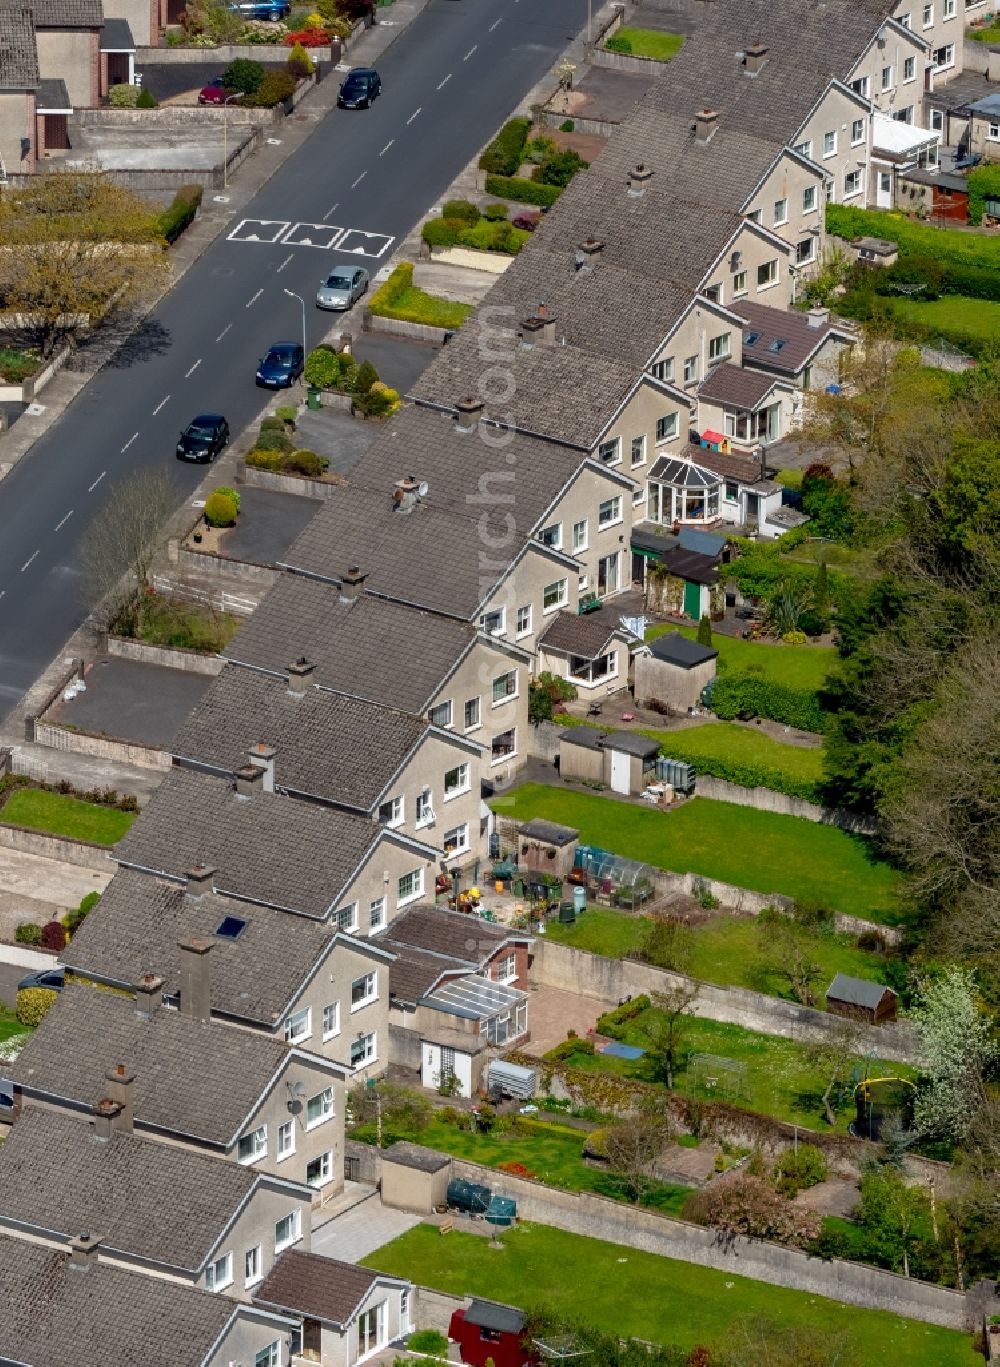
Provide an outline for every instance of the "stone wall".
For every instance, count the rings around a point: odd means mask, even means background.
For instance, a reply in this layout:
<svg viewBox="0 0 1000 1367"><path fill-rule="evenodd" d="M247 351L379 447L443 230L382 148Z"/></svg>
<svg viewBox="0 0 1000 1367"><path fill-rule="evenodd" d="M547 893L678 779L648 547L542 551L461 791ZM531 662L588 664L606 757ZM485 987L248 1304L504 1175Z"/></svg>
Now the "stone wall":
<svg viewBox="0 0 1000 1367"><path fill-rule="evenodd" d="M340 490L341 485L263 470L251 466L243 465L239 472L238 482L254 487L258 487L309 498L326 500L333 497Z"/></svg>
<svg viewBox="0 0 1000 1367"><path fill-rule="evenodd" d="M619 1001L626 997L666 990L672 986L693 981L689 978L629 959L613 959L579 950L538 936L534 944L531 980L535 986L546 986L605 1001ZM703 982L693 1008L695 1016L734 1024L771 1035L803 1041L822 1041L842 1030L842 1019L827 1013L742 988L724 988ZM901 1021L878 1027L862 1027L864 1046L873 1048L880 1057L912 1063L918 1060L917 1040L910 1029Z"/></svg>
<svg viewBox="0 0 1000 1367"><path fill-rule="evenodd" d="M362 326L364 331L393 336L439 345L444 345L446 329L378 316L365 307Z"/></svg>
<svg viewBox="0 0 1000 1367"><path fill-rule="evenodd" d="M826 808L802 798L795 797L763 787L750 788L712 777L699 774L696 786L697 796L750 807L756 810L774 812L797 817L818 823L832 825L844 830L865 835L875 835L877 826L871 819L846 811Z"/></svg>
<svg viewBox="0 0 1000 1367"><path fill-rule="evenodd" d="M276 568L199 551L178 545L176 561L179 569L200 578L223 579L240 579L270 587L274 582L278 573Z"/></svg>
<svg viewBox="0 0 1000 1367"><path fill-rule="evenodd" d="M447 1335L452 1315L456 1310L468 1308L471 1303L471 1298L456 1297L418 1285L415 1290L411 1307L411 1324L417 1329L435 1329Z"/></svg>
<svg viewBox="0 0 1000 1367"><path fill-rule="evenodd" d="M10 825L0 825L0 846L11 849L97 871L114 872L117 867L110 849L80 841L66 839Z"/></svg>
<svg viewBox="0 0 1000 1367"><path fill-rule="evenodd" d="M31 739L36 743L64 752L88 755L162 772L168 771L172 765L171 753L159 748L132 742L116 740L108 737L67 728L41 719L34 719Z"/></svg>
<svg viewBox="0 0 1000 1367"><path fill-rule="evenodd" d="M172 647L156 646L137 640L108 635L106 646L108 655L141 663L211 676L216 676L222 672L226 662L221 656L204 654Z"/></svg>

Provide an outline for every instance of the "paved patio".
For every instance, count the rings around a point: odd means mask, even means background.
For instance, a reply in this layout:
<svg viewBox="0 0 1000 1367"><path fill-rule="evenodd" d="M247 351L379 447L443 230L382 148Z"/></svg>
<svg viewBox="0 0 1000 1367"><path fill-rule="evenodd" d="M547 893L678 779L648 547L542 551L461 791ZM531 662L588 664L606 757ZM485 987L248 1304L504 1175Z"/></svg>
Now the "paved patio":
<svg viewBox="0 0 1000 1367"><path fill-rule="evenodd" d="M211 676L155 666L123 659L107 657L97 659L87 666L85 677L87 689L68 702L61 701L46 715L46 720L71 725L83 731L152 746L168 747L191 710L200 700L213 680Z"/></svg>
<svg viewBox="0 0 1000 1367"><path fill-rule="evenodd" d="M569 1031L574 1030L578 1036L583 1036L596 1025L597 1018L606 1010L617 1006L617 1000L585 998L572 993L547 987L529 987L528 1020L531 1038L524 1048L526 1053L539 1057L566 1039Z"/></svg>
<svg viewBox="0 0 1000 1367"><path fill-rule="evenodd" d="M312 1234L311 1248L314 1253L349 1262L357 1262L422 1222L424 1216L383 1206L379 1195L374 1191L370 1197L322 1225Z"/></svg>

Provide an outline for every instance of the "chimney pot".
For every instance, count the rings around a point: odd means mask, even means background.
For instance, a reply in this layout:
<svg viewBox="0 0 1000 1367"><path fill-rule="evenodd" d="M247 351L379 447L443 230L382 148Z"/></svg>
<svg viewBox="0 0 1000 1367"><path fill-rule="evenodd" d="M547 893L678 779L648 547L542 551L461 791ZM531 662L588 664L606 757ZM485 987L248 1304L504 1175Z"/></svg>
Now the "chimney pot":
<svg viewBox="0 0 1000 1367"><path fill-rule="evenodd" d="M646 187L653 174L652 170L643 163L639 163L628 173L627 190L629 196L637 198L642 196L645 192Z"/></svg>
<svg viewBox="0 0 1000 1367"><path fill-rule="evenodd" d="M765 44L758 41L749 45L744 54L744 65L745 73L749 76L756 76L763 67L767 59L768 50Z"/></svg>
<svg viewBox="0 0 1000 1367"><path fill-rule="evenodd" d="M455 422L455 431L466 433L474 431L484 412L484 404L482 400L469 396L456 403L455 408L456 415Z"/></svg>
<svg viewBox="0 0 1000 1367"><path fill-rule="evenodd" d="M536 314L524 321L521 326L521 338L522 344L530 348L536 345L541 346L551 346L555 344L556 338L556 317L546 314L544 304L539 303Z"/></svg>
<svg viewBox="0 0 1000 1367"><path fill-rule="evenodd" d="M830 317L830 312L829 308L817 306L809 309L807 315L810 326L817 329L822 328L828 325Z"/></svg>
<svg viewBox="0 0 1000 1367"><path fill-rule="evenodd" d="M695 138L696 142L703 145L708 143L714 135L717 125L718 116L717 112L711 109L706 108L698 111L695 117Z"/></svg>
<svg viewBox="0 0 1000 1367"><path fill-rule="evenodd" d="M206 864L197 864L188 871L185 884L185 891L188 896L196 900L213 890L213 881L216 869Z"/></svg>
<svg viewBox="0 0 1000 1367"><path fill-rule="evenodd" d="M210 997L210 965L208 956L212 946L211 942L196 937L180 942L180 1013L192 1019L208 1022L211 1014Z"/></svg>
<svg viewBox="0 0 1000 1367"><path fill-rule="evenodd" d="M287 684L289 692L298 695L304 694L314 671L314 666L302 655L292 664L287 667Z"/></svg>
<svg viewBox="0 0 1000 1367"><path fill-rule="evenodd" d="M111 1122L111 1128L117 1132L131 1133L134 1125L134 1075L129 1072L123 1064L119 1064L107 1074L105 1079L106 1095L100 1104L117 1108Z"/></svg>
<svg viewBox="0 0 1000 1367"><path fill-rule="evenodd" d="M101 1237L84 1232L77 1235L72 1241L69 1262L70 1267L78 1271L85 1271L98 1262L98 1254L101 1243Z"/></svg>
<svg viewBox="0 0 1000 1367"><path fill-rule="evenodd" d="M150 1020L162 1004L162 991L164 984L163 978L147 972L135 986L136 1013L140 1018ZM125 1075L124 1065L118 1065L117 1071L121 1076Z"/></svg>
<svg viewBox="0 0 1000 1367"><path fill-rule="evenodd" d="M360 566L350 566L341 580L340 601L353 601L360 596L367 574L362 572Z"/></svg>
<svg viewBox="0 0 1000 1367"><path fill-rule="evenodd" d="M274 792L274 786L276 749L264 742L258 742L248 750L249 765L259 769L262 775L262 787L265 792Z"/></svg>
<svg viewBox="0 0 1000 1367"><path fill-rule="evenodd" d="M109 1142L115 1132L120 1131L121 1127L119 1121L124 1109L121 1103L113 1100L109 1097L103 1097L94 1108L94 1138L102 1143Z"/></svg>
<svg viewBox="0 0 1000 1367"><path fill-rule="evenodd" d="M252 764L246 764L235 771L235 790L237 797L244 800L254 797L263 791L263 770Z"/></svg>

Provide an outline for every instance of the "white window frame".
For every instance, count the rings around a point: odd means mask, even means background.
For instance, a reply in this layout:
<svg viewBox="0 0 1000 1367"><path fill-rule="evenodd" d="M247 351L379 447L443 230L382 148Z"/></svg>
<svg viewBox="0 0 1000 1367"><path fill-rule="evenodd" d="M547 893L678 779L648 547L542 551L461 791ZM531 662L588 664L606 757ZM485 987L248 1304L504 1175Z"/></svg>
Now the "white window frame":
<svg viewBox="0 0 1000 1367"><path fill-rule="evenodd" d="M845 200L852 198L862 193L863 187L863 173L859 168L845 173L844 179L844 188L843 195Z"/></svg>
<svg viewBox="0 0 1000 1367"><path fill-rule="evenodd" d="M275 1255L287 1248L300 1241L302 1237L302 1226L301 1211L300 1207L296 1207L275 1224ZM286 1237L279 1237L279 1231L283 1226L287 1226L288 1232Z"/></svg>
<svg viewBox="0 0 1000 1367"><path fill-rule="evenodd" d="M418 899L424 895L424 867L418 867L400 876L397 881L397 908L408 904ZM411 890L405 893L402 891L403 885L409 879Z"/></svg>
<svg viewBox="0 0 1000 1367"><path fill-rule="evenodd" d="M747 270L742 270L735 273L733 277L733 291L734 299L742 297L748 293L747 278Z"/></svg>
<svg viewBox="0 0 1000 1367"><path fill-rule="evenodd" d="M893 85L893 65L886 65L881 68L880 77L880 88L883 93L891 90Z"/></svg>
<svg viewBox="0 0 1000 1367"><path fill-rule="evenodd" d="M360 927L359 902L356 900L337 909L334 915L334 920L337 930L349 934L356 932Z"/></svg>
<svg viewBox="0 0 1000 1367"><path fill-rule="evenodd" d="M543 527L538 534L538 540L550 549L561 550L563 545L563 538L562 521Z"/></svg>
<svg viewBox="0 0 1000 1367"><path fill-rule="evenodd" d="M808 214L816 212L818 205L817 185L811 185L804 188L803 193L802 210L803 214Z"/></svg>
<svg viewBox="0 0 1000 1367"><path fill-rule="evenodd" d="M268 1148L267 1135L267 1124L258 1126L242 1135L237 1142L237 1161L240 1165L249 1166L267 1157ZM240 1153L241 1147L245 1144L249 1145L246 1153Z"/></svg>
<svg viewBox="0 0 1000 1367"><path fill-rule="evenodd" d="M305 1131L309 1132L319 1127L334 1118L335 1112L335 1096L333 1086L326 1088L315 1094L307 1100L305 1111ZM314 1103L319 1103L319 1113L311 1119L309 1113Z"/></svg>
<svg viewBox="0 0 1000 1367"><path fill-rule="evenodd" d="M416 829L422 829L432 824L436 820L433 804L433 795L430 787L426 787L417 794L415 820L414 825Z"/></svg>
<svg viewBox="0 0 1000 1367"><path fill-rule="evenodd" d="M371 1032L351 1042L351 1060L350 1065L356 1071L368 1066L377 1060L377 1033ZM361 1045L363 1049L363 1054L356 1063L354 1059L354 1050L357 1045Z"/></svg>
<svg viewBox="0 0 1000 1367"><path fill-rule="evenodd" d="M932 52L932 57L936 70L946 70L955 64L955 43L946 43ZM944 54L943 60L939 60L939 54Z"/></svg>
<svg viewBox="0 0 1000 1367"><path fill-rule="evenodd" d="M293 1014L285 1021L284 1034L285 1042L291 1044L297 1044L312 1037L312 1016L311 1007L307 1007ZM298 1023L304 1022L304 1029L298 1028Z"/></svg>
<svg viewBox="0 0 1000 1367"><path fill-rule="evenodd" d="M582 519L577 521L573 525L573 550L574 554L587 551L589 544L589 519Z"/></svg>
<svg viewBox="0 0 1000 1367"><path fill-rule="evenodd" d="M533 629L532 625L533 609L531 604L520 606L517 611L515 639L521 639L531 634Z"/></svg>
<svg viewBox="0 0 1000 1367"><path fill-rule="evenodd" d="M698 355L693 355L685 358L683 370L683 384L695 383L698 378Z"/></svg>
<svg viewBox="0 0 1000 1367"><path fill-rule="evenodd" d="M428 718L431 724L436 726L440 729L450 729L453 725L453 700L449 698L444 701L436 704L429 709ZM445 719L441 720L435 715L444 712Z"/></svg>
<svg viewBox="0 0 1000 1367"><path fill-rule="evenodd" d="M780 272L778 258L773 258L757 266L757 288L758 292L773 288L778 285L780 278ZM761 276L763 272L768 272L769 278L762 282Z"/></svg>
<svg viewBox="0 0 1000 1367"><path fill-rule="evenodd" d="M442 844L444 858L452 858L465 853L470 849L469 830L469 822L463 822L458 826L444 833Z"/></svg>
<svg viewBox="0 0 1000 1367"><path fill-rule="evenodd" d="M812 160L812 140L807 140L794 146L793 151L797 154L807 159Z"/></svg>
<svg viewBox="0 0 1000 1367"><path fill-rule="evenodd" d="M620 524L624 520L622 495L615 495L611 498L600 502L598 510L598 528L599 532Z"/></svg>
<svg viewBox="0 0 1000 1367"><path fill-rule="evenodd" d="M646 435L642 434L631 439L630 450L630 460L631 468L635 469L645 465L647 460L646 447Z"/></svg>
<svg viewBox="0 0 1000 1367"><path fill-rule="evenodd" d="M371 900L369 906L369 933L374 933L383 930L387 923L387 898L382 895Z"/></svg>
<svg viewBox="0 0 1000 1367"><path fill-rule="evenodd" d="M516 981L518 976L516 952L511 951L496 963L495 967L494 980L501 984L508 985Z"/></svg>
<svg viewBox="0 0 1000 1367"><path fill-rule="evenodd" d="M447 802L470 791L471 785L471 765L466 761L445 772L444 776L443 801Z"/></svg>
<svg viewBox="0 0 1000 1367"><path fill-rule="evenodd" d="M246 1250L244 1260L244 1288L249 1288L260 1282L263 1278L263 1265L262 1246L258 1244Z"/></svg>
<svg viewBox="0 0 1000 1367"><path fill-rule="evenodd" d="M276 1136L276 1161L280 1163L295 1155L296 1151L295 1132L295 1125L293 1120L289 1120L278 1126Z"/></svg>
<svg viewBox="0 0 1000 1367"><path fill-rule="evenodd" d="M378 995L378 971L374 969L366 972L353 980L351 984L351 1003L350 1010L352 1014L377 1001ZM355 999L355 990L360 984L362 988L362 995Z"/></svg>
<svg viewBox="0 0 1000 1367"><path fill-rule="evenodd" d="M851 146L857 146L863 144L866 140L866 119L862 117L852 120L851 128Z"/></svg>
<svg viewBox="0 0 1000 1367"><path fill-rule="evenodd" d="M490 760L491 768L503 763L508 763L517 756L517 727L510 727L505 732L499 733L492 738ZM512 748L508 753L494 754L492 747L498 740L507 735L511 736L513 741Z"/></svg>
<svg viewBox="0 0 1000 1367"><path fill-rule="evenodd" d="M337 1037L341 1033L340 1012L340 1000L324 1005L322 1016L322 1040L325 1042Z"/></svg>
<svg viewBox="0 0 1000 1367"><path fill-rule="evenodd" d="M991 122L988 125L988 131L987 136L989 141L1000 142L1000 122Z"/></svg>
<svg viewBox="0 0 1000 1367"><path fill-rule="evenodd" d="M490 610L480 616L480 628L488 635L496 637L504 635L506 631L505 606ZM498 625L492 627L488 625L491 619L498 619Z"/></svg>
<svg viewBox="0 0 1000 1367"><path fill-rule="evenodd" d="M281 1367L281 1340L275 1340L255 1354L254 1367Z"/></svg>
<svg viewBox="0 0 1000 1367"><path fill-rule="evenodd" d="M214 1259L205 1269L205 1287L208 1292L217 1293L227 1288L233 1284L233 1256L231 1250Z"/></svg>
<svg viewBox="0 0 1000 1367"><path fill-rule="evenodd" d="M787 224L789 218L788 207L788 197L783 197L774 201L773 210L773 226L778 227Z"/></svg>
<svg viewBox="0 0 1000 1367"><path fill-rule="evenodd" d="M463 706L463 728L466 733L478 729L482 724L482 716L481 695L477 695L466 700ZM474 703L473 720L469 721L469 709ZM522 609L518 609L519 614Z"/></svg>
<svg viewBox="0 0 1000 1367"><path fill-rule="evenodd" d="M933 4L924 4L922 8L922 29L932 28L934 23L934 8Z"/></svg>
<svg viewBox="0 0 1000 1367"><path fill-rule="evenodd" d="M828 131L823 134L823 159L828 159L837 155L837 130Z"/></svg>
<svg viewBox="0 0 1000 1367"><path fill-rule="evenodd" d="M731 356L731 333L727 331L716 335L709 339L709 361L715 361L723 360Z"/></svg>
<svg viewBox="0 0 1000 1367"><path fill-rule="evenodd" d="M903 78L905 84L915 80L915 57L911 55L904 59L903 70Z"/></svg>
<svg viewBox="0 0 1000 1367"><path fill-rule="evenodd" d="M328 1184L333 1179L333 1149L324 1151L310 1159L306 1166L305 1180L307 1185L317 1190ZM320 1164L319 1180L314 1181L310 1178L309 1169L316 1164Z"/></svg>
<svg viewBox="0 0 1000 1367"><path fill-rule="evenodd" d="M661 381L669 383L673 381L674 359L672 356L660 360L654 363L650 369L654 377Z"/></svg>
<svg viewBox="0 0 1000 1367"><path fill-rule="evenodd" d="M384 825L389 829L394 829L404 824L405 816L405 798L398 794L380 805L378 815L380 823ZM382 815L388 810L387 818Z"/></svg>
<svg viewBox="0 0 1000 1367"><path fill-rule="evenodd" d="M599 459L604 465L615 466L621 463L621 437L615 437L598 444L597 453Z"/></svg>
<svg viewBox="0 0 1000 1367"><path fill-rule="evenodd" d="M547 615L562 609L568 603L568 581L566 577L543 586L543 614ZM555 601L549 604L546 603L546 599L551 596L553 589L555 593Z"/></svg>
<svg viewBox="0 0 1000 1367"><path fill-rule="evenodd" d="M491 686L491 708L499 707L519 697L518 672L515 668L494 677ZM501 695L497 696L497 688L499 684L503 684L503 691ZM471 784L471 780L462 791L468 791Z"/></svg>
<svg viewBox="0 0 1000 1367"><path fill-rule="evenodd" d="M816 258L817 240L813 235L799 241L796 245L796 265L801 266L812 263ZM802 253L802 247L806 247L806 251L804 255Z"/></svg>
<svg viewBox="0 0 1000 1367"><path fill-rule="evenodd" d="M943 20L946 21L955 17L957 12L956 5L956 0L943 0Z"/></svg>

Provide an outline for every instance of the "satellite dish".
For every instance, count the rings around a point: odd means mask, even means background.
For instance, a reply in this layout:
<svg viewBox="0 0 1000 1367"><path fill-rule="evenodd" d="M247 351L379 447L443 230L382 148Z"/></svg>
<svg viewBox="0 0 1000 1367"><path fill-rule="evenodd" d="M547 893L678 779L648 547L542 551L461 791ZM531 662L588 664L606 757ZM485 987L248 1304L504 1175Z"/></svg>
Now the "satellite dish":
<svg viewBox="0 0 1000 1367"><path fill-rule="evenodd" d="M300 1114L303 1108L302 1100L292 1099L287 1103L287 1111L294 1116Z"/></svg>
<svg viewBox="0 0 1000 1367"><path fill-rule="evenodd" d="M425 480L418 485L418 495L422 498L426 497L429 492L429 485Z"/></svg>
<svg viewBox="0 0 1000 1367"><path fill-rule="evenodd" d="M290 1095L297 1100L301 1100L304 1096L306 1092L305 1084L300 1080L287 1083Z"/></svg>

